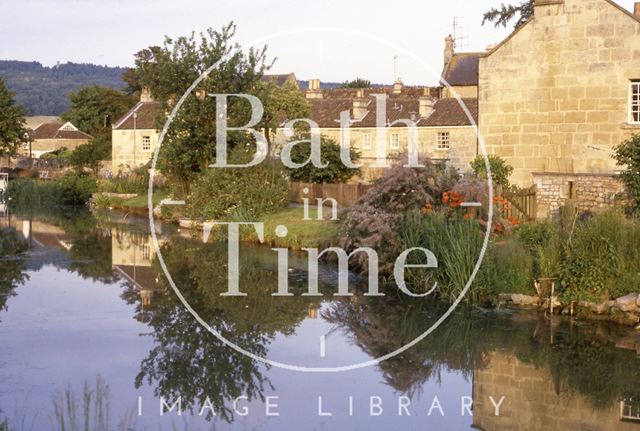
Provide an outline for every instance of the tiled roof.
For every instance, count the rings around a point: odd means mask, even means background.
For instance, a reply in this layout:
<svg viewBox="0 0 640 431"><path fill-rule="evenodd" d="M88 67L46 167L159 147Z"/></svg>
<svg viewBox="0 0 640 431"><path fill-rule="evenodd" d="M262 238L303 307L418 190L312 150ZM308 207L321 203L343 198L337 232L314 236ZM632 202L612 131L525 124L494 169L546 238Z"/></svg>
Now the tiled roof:
<svg viewBox="0 0 640 431"><path fill-rule="evenodd" d="M457 99L451 98L439 99L435 104L433 114L419 123L419 125L426 126L467 126L472 125L467 114ZM478 100L474 98L463 98L461 100L471 115L476 125L478 120Z"/></svg>
<svg viewBox="0 0 640 431"><path fill-rule="evenodd" d="M467 86L478 85L479 79L479 59L483 53L454 53L450 62L446 65L442 75L442 79L452 86Z"/></svg>
<svg viewBox="0 0 640 431"><path fill-rule="evenodd" d="M84 139L82 140L92 139L92 136L80 131L69 123L65 123L61 121L51 121L43 123L36 127L31 136L33 140L50 139Z"/></svg>
<svg viewBox="0 0 640 431"><path fill-rule="evenodd" d="M419 98L410 98L406 97L389 97L386 102L386 118L389 124L401 119L406 119L416 121L417 125L422 127L467 126L472 124L464 110L456 99L440 99L435 102L433 112L429 117L419 118ZM339 128L340 113L344 111L352 111L354 99L336 98L331 97L326 99L313 99L309 100L311 107L311 119L317 123L320 128ZM377 108L374 96L368 96L367 100L366 115L360 119L352 119L350 127L376 127ZM477 124L478 108L477 99L461 99ZM394 127L404 127L404 123L394 124Z"/></svg>
<svg viewBox="0 0 640 431"><path fill-rule="evenodd" d="M153 101L143 102L139 102L113 125L113 130L131 130L135 129L140 130L152 130L157 128L156 117L161 107L160 103Z"/></svg>

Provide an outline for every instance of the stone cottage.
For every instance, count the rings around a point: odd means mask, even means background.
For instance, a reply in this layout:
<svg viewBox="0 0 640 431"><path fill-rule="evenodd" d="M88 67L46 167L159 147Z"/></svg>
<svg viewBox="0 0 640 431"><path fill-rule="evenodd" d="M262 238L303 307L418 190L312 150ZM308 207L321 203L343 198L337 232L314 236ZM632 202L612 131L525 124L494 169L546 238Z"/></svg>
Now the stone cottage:
<svg viewBox="0 0 640 431"><path fill-rule="evenodd" d="M640 129L640 3L635 3L635 15L610 0L535 0L534 16L505 40L479 57L479 128L488 152L503 157L515 168L512 181L521 186L537 185L538 216L548 215L570 197L584 208L594 209L610 205L621 186L615 179L616 167L612 154L614 147Z"/></svg>
<svg viewBox="0 0 640 431"><path fill-rule="evenodd" d="M146 164L150 161L159 139L159 132L156 125L156 117L161 105L153 99L148 91L142 91L139 102L112 126L112 169L115 173L136 168Z"/></svg>
<svg viewBox="0 0 640 431"><path fill-rule="evenodd" d="M44 154L62 149L73 150L79 146L87 143L92 139L92 136L79 130L72 123L63 121L58 119L54 119L38 124L30 133L31 142L24 144L21 150L22 155L35 158L39 158Z"/></svg>
<svg viewBox="0 0 640 431"><path fill-rule="evenodd" d="M357 89L321 89L319 79L311 80L306 96L311 108L311 119L318 125L320 133L340 143L343 136L340 126L340 114L346 111L349 115L349 143L361 153L360 161L363 165L363 179L368 180L378 177L381 173L380 168L375 168L379 132L383 131L381 146L385 146L385 153L392 163L395 158L408 150L410 130L405 121L413 121L417 133L416 140L419 154L436 160L441 160L462 171L469 170L469 163L477 154L477 133L473 123L477 121L477 101L476 97L462 98L461 103L455 98L441 97L442 91L441 87L405 87L399 79L391 87L381 87ZM276 141L280 145L285 142L280 128ZM384 118L383 127L379 127L379 115ZM380 97L384 98L384 105L379 103ZM460 72L455 66L450 69ZM477 88L477 67L475 71ZM385 112L379 111L384 106ZM464 93L473 95L472 91Z"/></svg>

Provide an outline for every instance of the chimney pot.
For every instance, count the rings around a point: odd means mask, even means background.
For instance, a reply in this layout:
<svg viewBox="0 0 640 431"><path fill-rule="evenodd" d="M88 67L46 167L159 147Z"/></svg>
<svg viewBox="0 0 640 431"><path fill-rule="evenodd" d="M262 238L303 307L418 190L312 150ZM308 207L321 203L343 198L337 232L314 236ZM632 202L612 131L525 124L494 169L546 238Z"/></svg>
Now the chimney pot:
<svg viewBox="0 0 640 431"><path fill-rule="evenodd" d="M639 18L640 18L640 2L635 2L634 5L634 15Z"/></svg>

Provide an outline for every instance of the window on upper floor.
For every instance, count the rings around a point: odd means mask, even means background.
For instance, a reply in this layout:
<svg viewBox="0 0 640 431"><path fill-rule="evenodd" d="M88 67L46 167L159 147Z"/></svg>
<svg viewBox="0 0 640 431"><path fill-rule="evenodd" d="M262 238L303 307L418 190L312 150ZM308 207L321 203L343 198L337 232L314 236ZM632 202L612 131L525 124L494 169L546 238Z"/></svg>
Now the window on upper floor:
<svg viewBox="0 0 640 431"><path fill-rule="evenodd" d="M142 149L143 151L147 151L151 149L151 141L150 136L142 136Z"/></svg>
<svg viewBox="0 0 640 431"><path fill-rule="evenodd" d="M400 146L399 141L399 134L397 133L393 133L391 134L390 145L391 149L399 149Z"/></svg>
<svg viewBox="0 0 640 431"><path fill-rule="evenodd" d="M363 133L362 138L362 149L365 150L371 149L371 133Z"/></svg>
<svg viewBox="0 0 640 431"><path fill-rule="evenodd" d="M630 80L629 103L629 123L640 123L640 80Z"/></svg>
<svg viewBox="0 0 640 431"><path fill-rule="evenodd" d="M450 134L447 130L447 132L439 132L437 133L436 144L436 149L439 150L448 150L450 147Z"/></svg>

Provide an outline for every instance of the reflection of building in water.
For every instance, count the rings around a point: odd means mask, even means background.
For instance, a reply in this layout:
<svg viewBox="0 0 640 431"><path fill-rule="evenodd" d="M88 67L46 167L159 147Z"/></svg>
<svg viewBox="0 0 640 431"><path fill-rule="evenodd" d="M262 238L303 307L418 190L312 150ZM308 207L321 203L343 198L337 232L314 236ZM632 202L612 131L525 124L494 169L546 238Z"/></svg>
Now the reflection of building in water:
<svg viewBox="0 0 640 431"><path fill-rule="evenodd" d="M622 401L602 410L595 409L589 400L574 391L559 391L552 375L547 368L538 368L520 361L515 356L496 351L489 354L486 367L474 370L473 381L473 425L479 430L540 430L551 431L582 430L640 430L640 406L637 401L631 400ZM495 416L490 396L498 403L501 397L505 397L500 409L500 416Z"/></svg>
<svg viewBox="0 0 640 431"><path fill-rule="evenodd" d="M124 231L116 229L112 229L112 266L116 270L128 280L139 290L142 308L151 306L154 292L158 286L158 275L152 264L155 254L155 250L153 244L151 235L147 233Z"/></svg>

